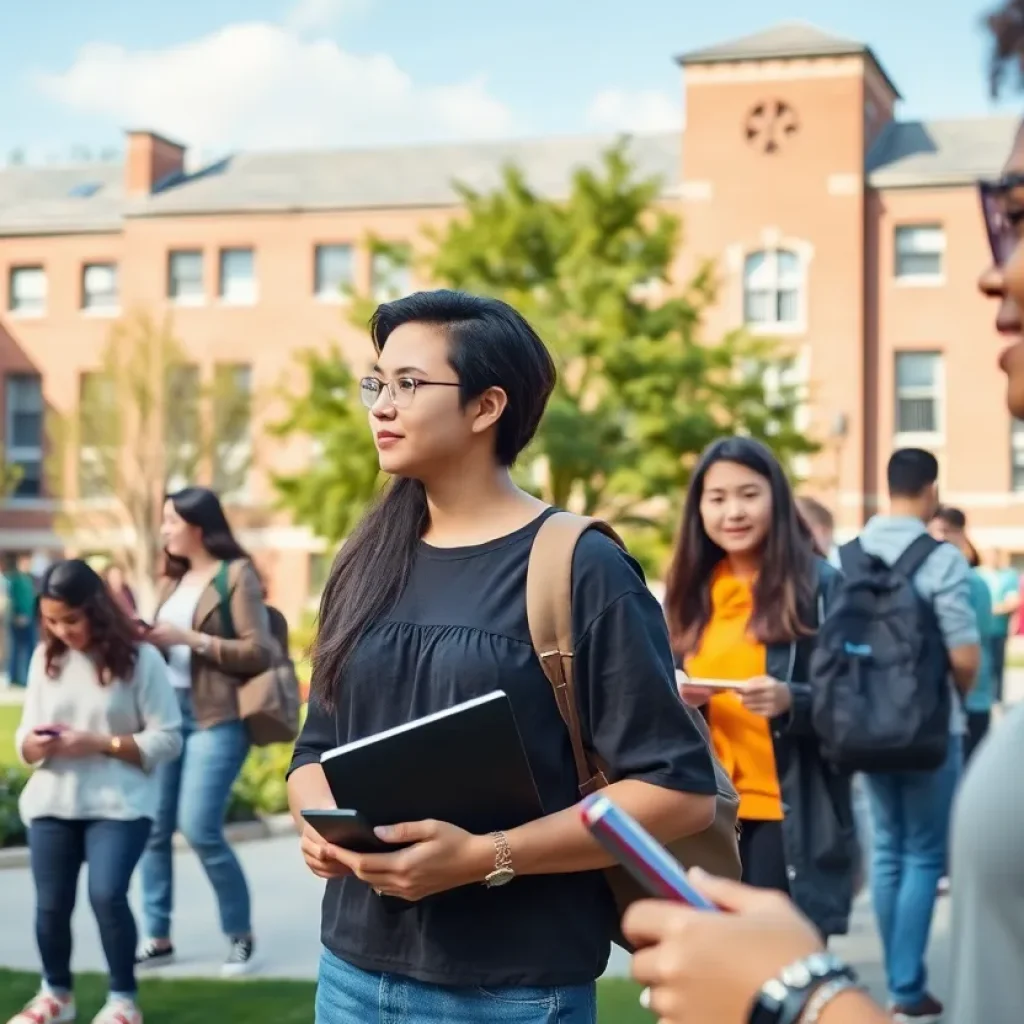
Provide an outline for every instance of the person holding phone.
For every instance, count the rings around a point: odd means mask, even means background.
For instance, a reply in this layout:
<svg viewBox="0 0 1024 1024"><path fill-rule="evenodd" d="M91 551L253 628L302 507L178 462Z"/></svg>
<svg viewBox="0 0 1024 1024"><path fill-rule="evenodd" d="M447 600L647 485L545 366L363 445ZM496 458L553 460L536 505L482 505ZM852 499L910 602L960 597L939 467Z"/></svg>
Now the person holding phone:
<svg viewBox="0 0 1024 1024"><path fill-rule="evenodd" d="M27 827L32 875L36 890L36 937L43 968L43 989L8 1024L62 1024L75 1018L71 968L71 923L82 865L88 866L88 891L110 973L109 997L93 1024L141 1024L134 972L136 924L128 902L129 882L147 841L160 797L154 768L177 757L181 748L181 717L162 657L154 647L140 641L132 620L88 563L75 559L55 563L43 574L39 604L43 641L32 656L22 719L16 735L18 755L33 770L18 804Z"/></svg>
<svg viewBox="0 0 1024 1024"><path fill-rule="evenodd" d="M832 770L823 761L810 719L810 660L817 626L826 613L840 579L838 571L815 552L813 539L777 459L762 443L746 437L726 437L713 443L703 452L691 479L666 589L665 608L678 661L682 666L681 694L688 703L704 710L717 754L739 793L740 851L745 882L790 893L824 936L846 933L858 852L848 777Z"/></svg>

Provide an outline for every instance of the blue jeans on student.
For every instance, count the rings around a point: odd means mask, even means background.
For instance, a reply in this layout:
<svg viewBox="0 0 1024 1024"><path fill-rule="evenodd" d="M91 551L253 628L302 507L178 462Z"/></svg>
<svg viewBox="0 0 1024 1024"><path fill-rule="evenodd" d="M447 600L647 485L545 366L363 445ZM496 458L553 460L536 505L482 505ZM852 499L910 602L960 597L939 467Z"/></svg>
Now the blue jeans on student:
<svg viewBox="0 0 1024 1024"><path fill-rule="evenodd" d="M36 631L34 623L26 625L16 625L12 623L9 628L8 643L8 672L11 685L23 687L27 685L29 664L37 642Z"/></svg>
<svg viewBox="0 0 1024 1024"><path fill-rule="evenodd" d="M596 984L553 987L454 988L424 983L399 975L367 972L350 965L324 948L320 959L315 1008L315 1024L366 1024L371 1021L400 1021L404 1024L596 1024Z"/></svg>
<svg viewBox="0 0 1024 1024"><path fill-rule="evenodd" d="M144 818L122 821L105 819L73 820L43 817L32 820L28 832L31 869L36 890L36 935L46 989L58 995L71 992L72 919L82 864L88 865L88 892L110 974L110 992L132 998L136 990L134 968L137 940L136 924L128 900L129 883L149 836L151 820Z"/></svg>
<svg viewBox="0 0 1024 1024"><path fill-rule="evenodd" d="M249 889L239 861L224 836L224 822L232 787L250 750L245 724L237 720L205 729L196 728L190 692L181 688L178 693L182 716L183 749L180 759L160 765L160 801L150 840L141 863L143 905L147 936L152 939L170 939L173 898L173 871L172 838L178 828L201 861L217 900L222 931L231 938L251 935L251 909Z"/></svg>
<svg viewBox="0 0 1024 1024"><path fill-rule="evenodd" d="M962 765L962 736L951 736L945 763L935 771L869 775L866 779L873 814L874 846L871 883L874 906L884 950L889 995L894 1003L912 1007L928 993L925 960L938 883L945 871L952 804Z"/></svg>

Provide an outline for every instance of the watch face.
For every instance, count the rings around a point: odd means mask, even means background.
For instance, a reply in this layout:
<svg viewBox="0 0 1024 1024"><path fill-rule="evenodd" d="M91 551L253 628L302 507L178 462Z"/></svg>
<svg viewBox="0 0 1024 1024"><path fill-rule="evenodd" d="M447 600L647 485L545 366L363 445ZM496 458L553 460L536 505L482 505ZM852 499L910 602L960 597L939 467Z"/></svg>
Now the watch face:
<svg viewBox="0 0 1024 1024"><path fill-rule="evenodd" d="M485 881L488 887L494 887L504 885L511 881L514 877L514 871L510 868L498 869L488 875Z"/></svg>

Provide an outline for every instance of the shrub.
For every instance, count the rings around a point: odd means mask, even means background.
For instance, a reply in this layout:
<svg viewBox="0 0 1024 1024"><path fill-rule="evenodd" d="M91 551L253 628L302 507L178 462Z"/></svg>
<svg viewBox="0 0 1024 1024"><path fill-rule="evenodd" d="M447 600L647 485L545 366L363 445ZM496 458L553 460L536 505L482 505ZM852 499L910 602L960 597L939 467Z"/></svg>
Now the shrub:
<svg viewBox="0 0 1024 1024"><path fill-rule="evenodd" d="M283 813L288 810L285 774L290 763L293 749L291 744L276 744L271 746L253 749L245 763L234 788L232 804L249 810L249 817ZM244 818L235 818L231 820L244 820Z"/></svg>
<svg viewBox="0 0 1024 1024"><path fill-rule="evenodd" d="M24 845L26 838L25 828L21 820L18 805L18 799L28 779L28 770L20 766L0 766L0 847Z"/></svg>

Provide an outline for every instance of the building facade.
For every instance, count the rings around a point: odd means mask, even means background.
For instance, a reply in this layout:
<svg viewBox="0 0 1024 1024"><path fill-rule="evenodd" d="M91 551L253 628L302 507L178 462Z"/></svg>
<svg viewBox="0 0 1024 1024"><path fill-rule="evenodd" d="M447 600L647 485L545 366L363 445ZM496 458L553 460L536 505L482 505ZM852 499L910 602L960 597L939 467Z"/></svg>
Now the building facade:
<svg viewBox="0 0 1024 1024"><path fill-rule="evenodd" d="M974 183L997 174L1015 136L1016 121L1001 118L925 123L901 122L894 113L900 94L868 47L803 24L790 24L680 57L687 119L677 132L632 138L631 151L641 173L662 178L664 205L681 215L685 235L676 270L679 281L707 257L719 267L720 297L706 324L709 339L741 325L776 338L788 357L782 372L807 388L803 424L823 447L803 468L806 488L835 509L841 531L851 533L885 501L885 462L893 447L914 443L937 453L944 499L965 508L976 544L1024 556L1024 425L1011 423L1001 401L993 309L973 286L988 250ZM346 320L342 291L348 285L386 298L419 284L366 244L368 236L415 248L425 228L442 224L459 211L453 180L484 190L498 184L502 165L517 162L535 188L554 196L565 193L573 168L596 163L610 138L551 139L366 151L239 154L197 171L187 171L185 147L148 132L130 132L123 164L0 169L0 406L5 462L19 467L20 484L0 507L0 550L53 554L89 548L47 489L47 410L73 410L99 364L113 324L136 311L170 316L199 382L229 376L254 396L249 420L235 441L259 450L244 486L231 500L241 535L267 573L274 600L292 615L316 594L329 556L319 541L273 508L272 471L299 467L315 454L302 442L277 443L261 429L280 415L279 389L301 386L296 354L338 341L356 365L370 356L365 336Z"/></svg>

